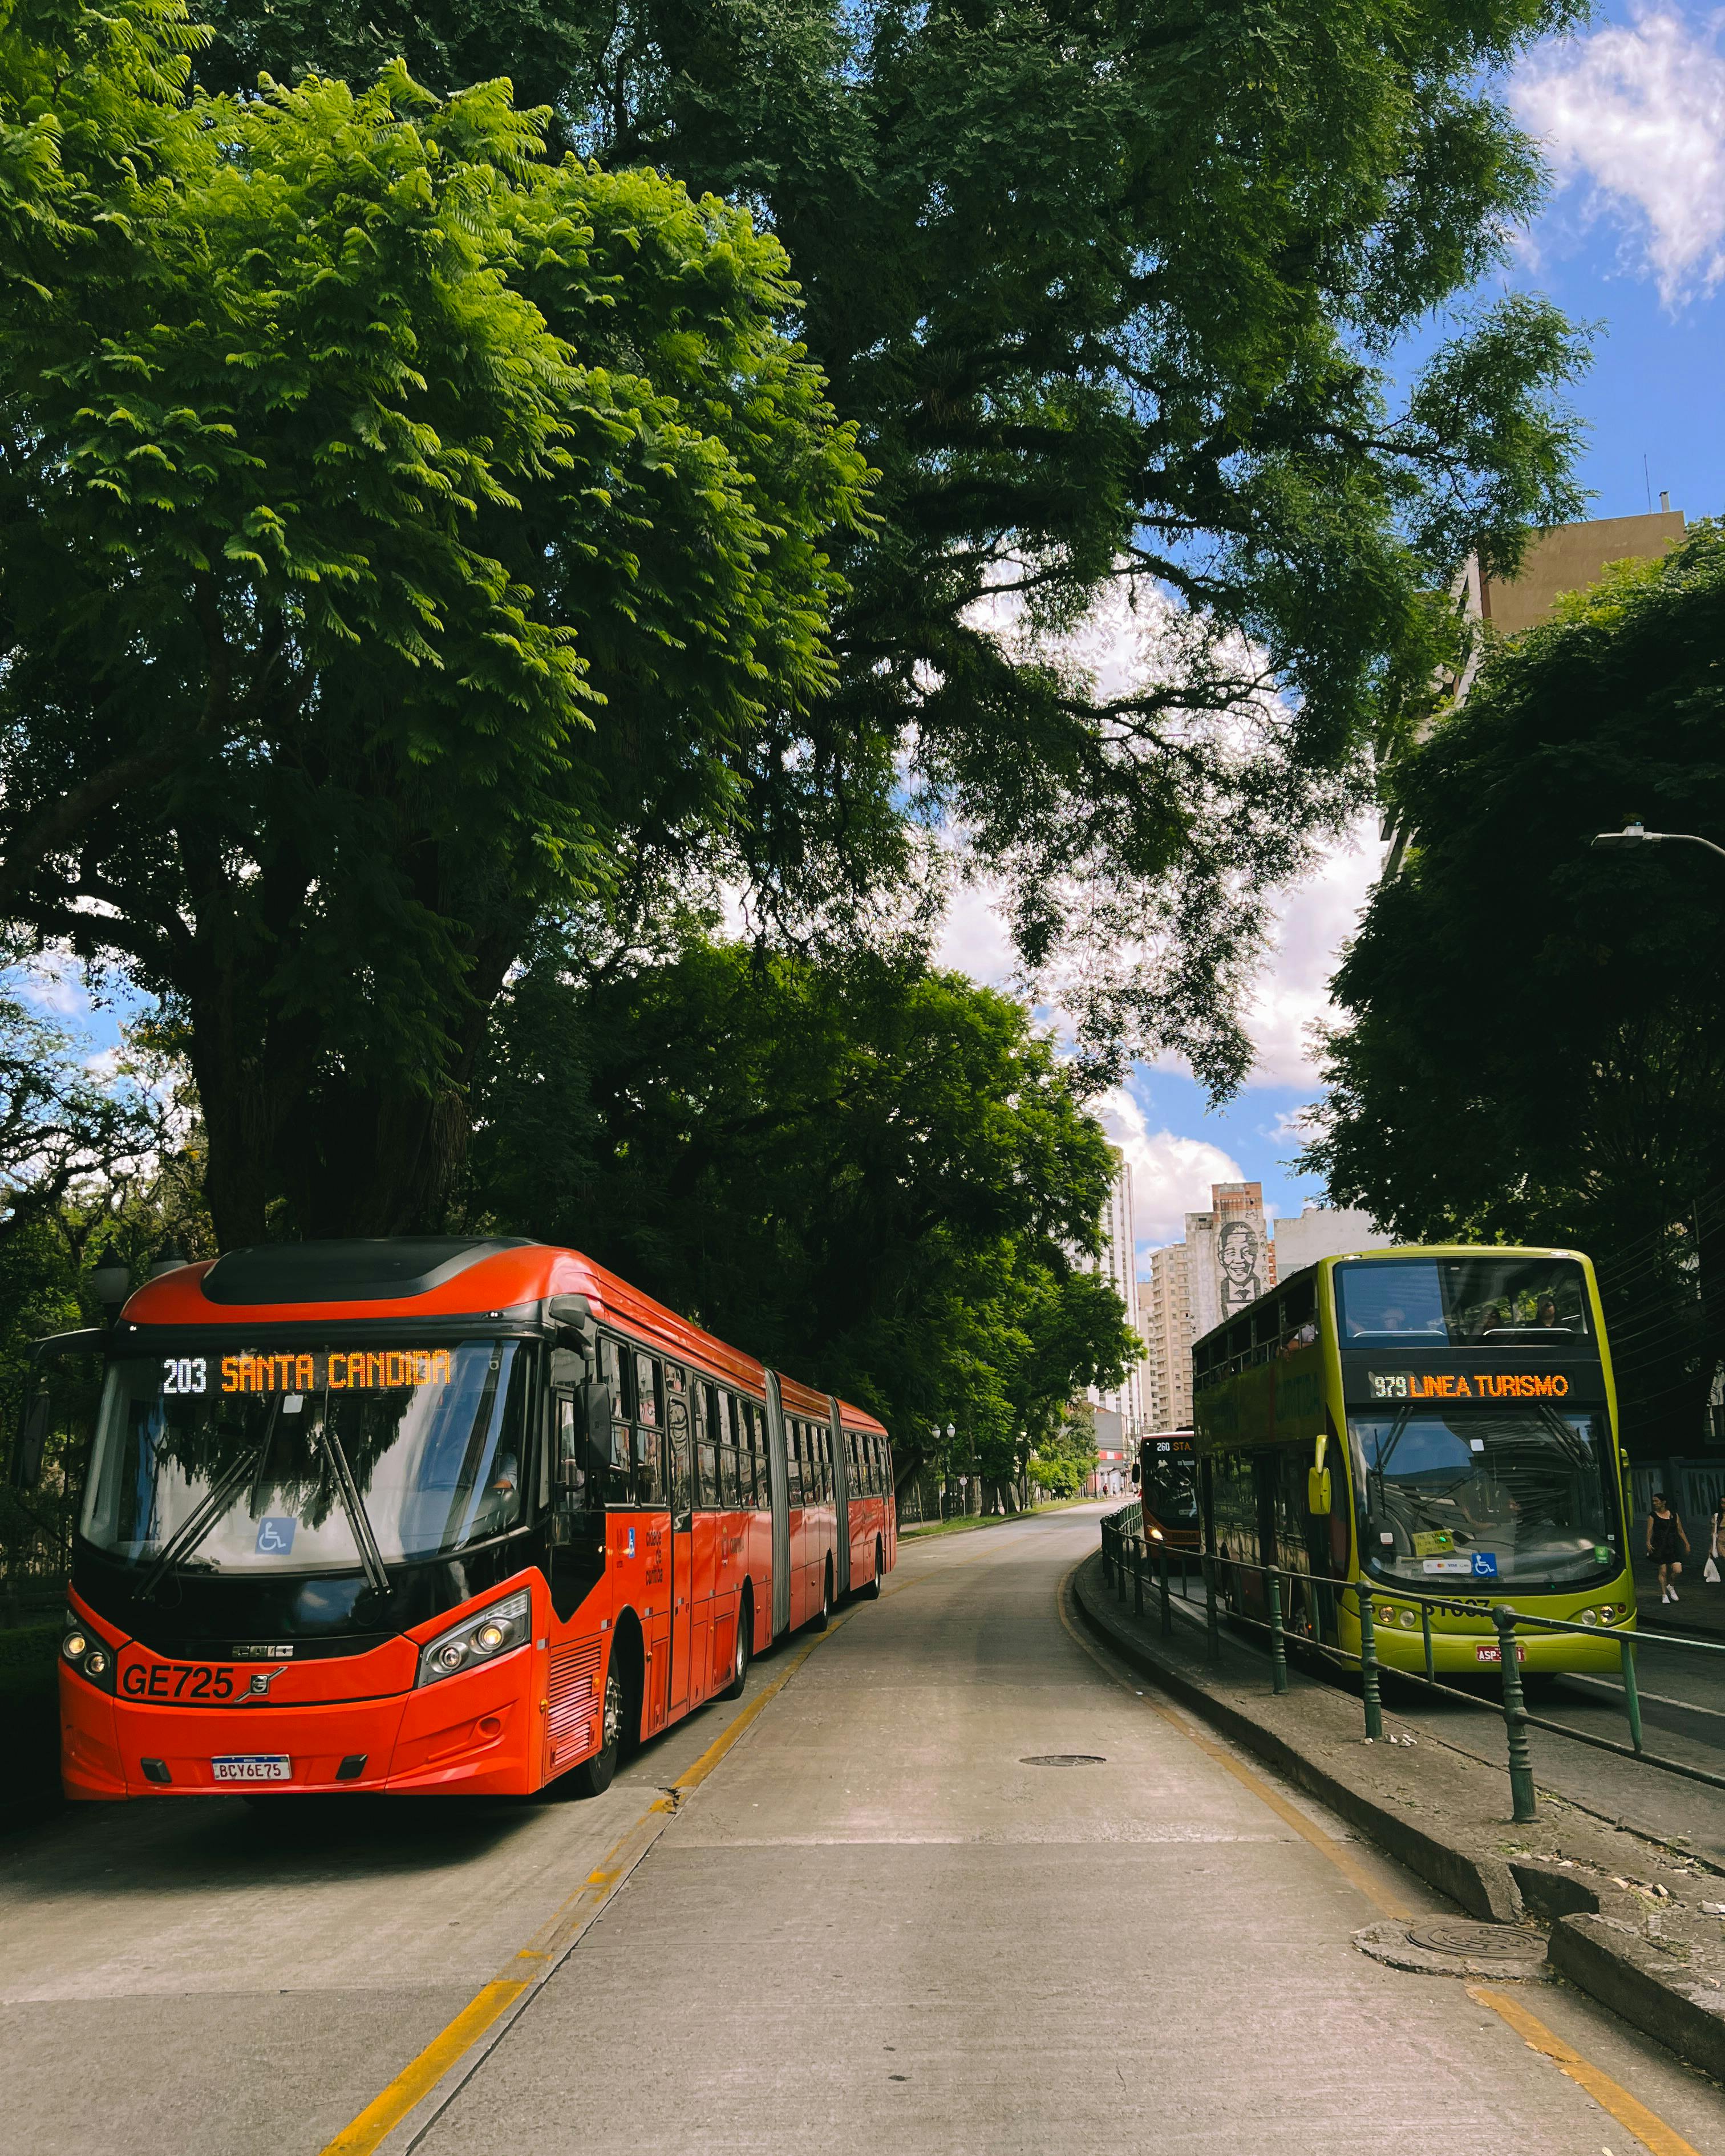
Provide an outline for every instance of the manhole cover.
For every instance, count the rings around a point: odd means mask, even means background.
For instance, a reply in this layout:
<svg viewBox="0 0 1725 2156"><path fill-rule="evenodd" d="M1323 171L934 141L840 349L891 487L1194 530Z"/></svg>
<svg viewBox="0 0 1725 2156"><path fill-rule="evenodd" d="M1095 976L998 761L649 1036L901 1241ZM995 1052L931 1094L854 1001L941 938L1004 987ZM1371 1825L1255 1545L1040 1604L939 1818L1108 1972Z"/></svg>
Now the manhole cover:
<svg viewBox="0 0 1725 2156"><path fill-rule="evenodd" d="M1544 1943L1538 1935L1512 1927L1463 1921L1440 1920L1431 1923L1408 1928L1406 1935L1409 1944L1430 1953L1477 1959L1511 1961L1541 1959L1545 1953Z"/></svg>
<svg viewBox="0 0 1725 2156"><path fill-rule="evenodd" d="M1546 1960L1546 1943L1539 1934L1515 1927L1440 1917L1413 1927L1403 1921L1380 1922L1354 1933L1354 1943L1368 1955L1393 1967L1414 1973L1449 1976L1490 1976L1502 1981L1543 1980L1550 1974Z"/></svg>
<svg viewBox="0 0 1725 2156"><path fill-rule="evenodd" d="M1020 1763L1050 1767L1071 1767L1106 1763L1106 1755L1076 1754L1030 1755L1022 1759Z"/></svg>

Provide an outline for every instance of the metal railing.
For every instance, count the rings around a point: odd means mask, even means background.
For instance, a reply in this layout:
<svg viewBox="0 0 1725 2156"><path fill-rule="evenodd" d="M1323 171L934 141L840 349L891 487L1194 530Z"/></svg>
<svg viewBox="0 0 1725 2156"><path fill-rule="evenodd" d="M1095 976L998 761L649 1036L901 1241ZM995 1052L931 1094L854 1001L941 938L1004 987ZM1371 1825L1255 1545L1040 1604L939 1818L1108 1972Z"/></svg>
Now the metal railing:
<svg viewBox="0 0 1725 2156"><path fill-rule="evenodd" d="M1479 1615L1480 1607L1402 1585L1375 1589L1372 1583L1342 1580L1200 1553L1209 1658L1220 1661L1221 1642L1217 1573L1224 1567L1265 1579L1267 1616L1260 1618L1235 1606L1227 1612L1232 1620L1268 1633L1272 1693L1288 1691L1287 1633L1283 1617L1281 1584L1329 1590L1338 1598L1351 1593L1357 1602L1362 1644L1356 1655L1301 1630L1295 1635L1302 1650L1360 1675L1366 1738L1373 1743L1383 1738L1382 1671L1377 1650L1375 1595L1381 1594L1420 1608L1425 1672L1392 1669L1398 1681L1499 1713L1504 1720L1514 1820L1523 1824L1538 1817L1527 1730L1534 1727L1685 1779L1725 1789L1725 1776L1645 1750L1635 1666L1636 1654L1651 1645L1725 1656L1725 1644L1640 1631L1605 1634L1598 1627L1538 1616L1502 1603L1489 1609L1501 1664L1502 1699L1497 1702L1437 1679L1431 1623L1434 1612ZM1523 1629L1587 1638L1615 1637L1619 1651L1630 1743L1625 1744L1531 1713L1527 1707L1517 1633ZM1153 1558L1156 1558L1161 1637L1172 1634L1168 1548L1145 1541L1139 1507L1109 1516L1101 1524L1104 1578L1120 1599L1131 1582L1136 1614L1143 1614L1146 1580Z"/></svg>

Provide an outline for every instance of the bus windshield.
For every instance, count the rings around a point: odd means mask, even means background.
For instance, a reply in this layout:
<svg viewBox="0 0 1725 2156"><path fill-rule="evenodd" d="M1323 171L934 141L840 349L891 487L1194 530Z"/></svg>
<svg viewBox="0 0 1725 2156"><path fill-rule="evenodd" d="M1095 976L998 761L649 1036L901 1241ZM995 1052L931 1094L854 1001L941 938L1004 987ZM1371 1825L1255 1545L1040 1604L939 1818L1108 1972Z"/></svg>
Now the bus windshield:
<svg viewBox="0 0 1725 2156"><path fill-rule="evenodd" d="M1509 1254L1499 1256L1356 1260L1337 1265L1334 1270L1341 1346L1401 1344L1416 1348L1437 1344L1557 1345L1590 1335L1584 1268L1574 1260Z"/></svg>
<svg viewBox="0 0 1725 2156"><path fill-rule="evenodd" d="M1143 1461L1142 1500L1144 1513L1167 1527L1196 1527L1199 1523L1195 1468L1191 1459L1154 1459L1147 1455Z"/></svg>
<svg viewBox="0 0 1725 2156"><path fill-rule="evenodd" d="M1449 1582L1512 1584L1526 1589L1576 1583L1621 1568L1615 1507L1609 1502L1604 1463L1611 1458L1609 1433L1604 1412L1541 1405L1510 1409L1436 1410L1415 1406L1348 1419L1361 1507L1361 1549L1373 1573L1442 1592Z"/></svg>
<svg viewBox="0 0 1725 2156"><path fill-rule="evenodd" d="M81 1532L94 1546L128 1564L229 1574L357 1569L364 1528L385 1563L451 1552L508 1529L521 1518L526 1402L531 1350L525 1341L480 1338L424 1349L234 1352L215 1342L208 1353L116 1360L107 1373L84 1504Z"/></svg>

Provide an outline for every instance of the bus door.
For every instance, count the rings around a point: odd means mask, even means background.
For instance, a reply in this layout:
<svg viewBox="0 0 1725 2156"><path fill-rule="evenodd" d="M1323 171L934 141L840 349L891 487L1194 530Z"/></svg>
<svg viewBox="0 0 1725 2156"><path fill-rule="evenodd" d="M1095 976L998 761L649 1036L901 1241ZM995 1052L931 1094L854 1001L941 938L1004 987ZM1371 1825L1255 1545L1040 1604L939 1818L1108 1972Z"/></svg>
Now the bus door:
<svg viewBox="0 0 1725 2156"><path fill-rule="evenodd" d="M711 1635L719 1520L716 1458L711 1436L704 1422L693 1430L683 1369L667 1363L665 1373L671 1429L682 1428L691 1462L691 1562L686 1578L680 1578L680 1588L685 1599L690 1630L688 1702L693 1707L711 1696L713 1687Z"/></svg>
<svg viewBox="0 0 1725 2156"><path fill-rule="evenodd" d="M541 1493L542 1507L548 1515L548 1583L552 1605L559 1621L567 1622L603 1574L605 1563L604 1479L608 1465L611 1424L611 1397L608 1386L587 1383L585 1362L567 1351L556 1350L551 1357L551 1430Z"/></svg>
<svg viewBox="0 0 1725 2156"><path fill-rule="evenodd" d="M790 1599L791 1543L788 1505L787 1445L780 1387L777 1373L770 1368L765 1372L768 1445L771 1480L773 1635L775 1639L788 1629L791 1620Z"/></svg>
<svg viewBox="0 0 1725 2156"><path fill-rule="evenodd" d="M845 1440L836 1400L829 1398L829 1427L836 1519L834 1554L835 1574L834 1599L843 1599L850 1590L852 1563L850 1476Z"/></svg>
<svg viewBox="0 0 1725 2156"><path fill-rule="evenodd" d="M674 1717L689 1707L691 1650L693 1548L693 1497L691 1435L685 1398L680 1390L669 1395L667 1423L670 1477L670 1501L672 1555L670 1588L672 1618L669 1710Z"/></svg>

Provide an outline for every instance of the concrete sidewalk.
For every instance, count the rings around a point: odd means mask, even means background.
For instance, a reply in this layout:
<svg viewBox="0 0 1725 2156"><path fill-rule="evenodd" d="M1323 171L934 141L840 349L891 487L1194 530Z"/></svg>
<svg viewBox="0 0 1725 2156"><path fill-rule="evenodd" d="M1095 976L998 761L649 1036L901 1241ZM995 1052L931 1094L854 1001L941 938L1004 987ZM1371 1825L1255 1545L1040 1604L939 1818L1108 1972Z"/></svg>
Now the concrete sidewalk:
<svg viewBox="0 0 1725 2156"><path fill-rule="evenodd" d="M1702 1578L1706 1553L1704 1546L1692 1560L1686 1560L1678 1585L1679 1600L1676 1604L1661 1604L1656 1566L1638 1557L1635 1564L1639 1625L1645 1629L1725 1643L1725 1584L1710 1584Z"/></svg>

